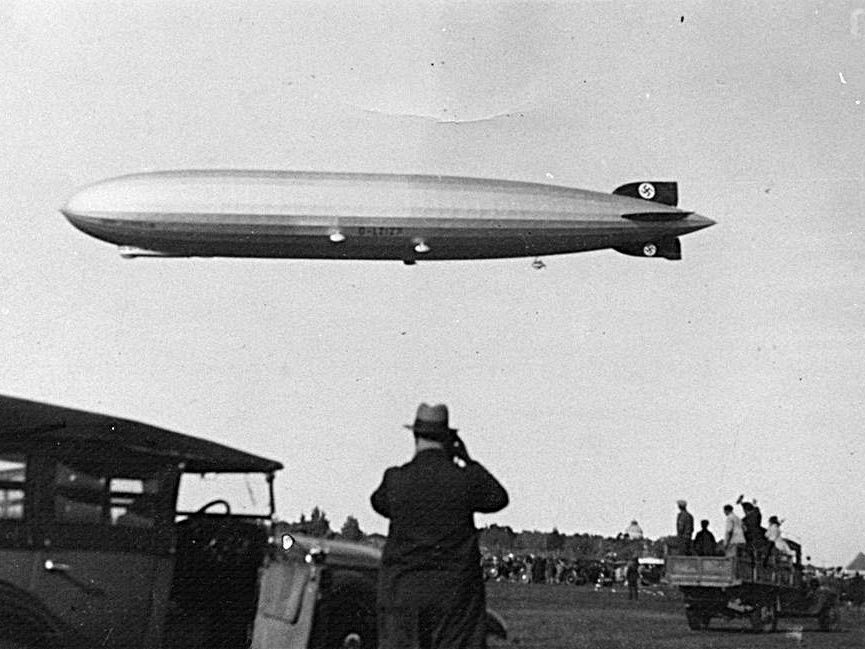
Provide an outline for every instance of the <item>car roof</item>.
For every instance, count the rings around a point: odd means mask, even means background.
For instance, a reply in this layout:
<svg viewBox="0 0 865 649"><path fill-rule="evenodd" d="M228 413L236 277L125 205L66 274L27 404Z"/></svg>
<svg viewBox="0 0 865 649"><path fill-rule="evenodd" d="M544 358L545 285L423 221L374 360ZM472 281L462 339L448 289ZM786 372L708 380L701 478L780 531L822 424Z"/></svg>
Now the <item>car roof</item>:
<svg viewBox="0 0 865 649"><path fill-rule="evenodd" d="M119 460L124 455L134 458L151 458L156 461L165 461L184 464L184 471L192 473L243 473L260 472L271 473L284 467L279 462L240 451L227 446L127 419L7 396L0 394L0 452L35 450L49 448L60 450L86 447L91 459Z"/></svg>

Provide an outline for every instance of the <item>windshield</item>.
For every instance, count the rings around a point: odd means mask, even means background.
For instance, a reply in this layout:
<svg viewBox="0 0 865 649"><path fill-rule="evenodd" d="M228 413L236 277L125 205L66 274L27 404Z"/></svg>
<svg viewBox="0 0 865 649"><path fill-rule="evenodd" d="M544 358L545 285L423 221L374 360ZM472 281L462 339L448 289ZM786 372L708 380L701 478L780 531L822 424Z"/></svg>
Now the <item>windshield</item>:
<svg viewBox="0 0 865 649"><path fill-rule="evenodd" d="M178 496L177 511L178 515L189 515L206 507L205 513L218 515L229 513L233 515L259 517L269 517L271 510L270 490L266 474L251 474L217 473L199 474L183 473L181 477Z"/></svg>

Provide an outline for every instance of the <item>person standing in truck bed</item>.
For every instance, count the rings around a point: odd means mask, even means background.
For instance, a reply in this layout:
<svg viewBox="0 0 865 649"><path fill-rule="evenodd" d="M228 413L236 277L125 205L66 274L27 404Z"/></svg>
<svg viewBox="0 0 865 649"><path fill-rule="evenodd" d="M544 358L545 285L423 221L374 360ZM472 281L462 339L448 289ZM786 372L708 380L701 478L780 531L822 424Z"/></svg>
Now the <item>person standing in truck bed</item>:
<svg viewBox="0 0 865 649"><path fill-rule="evenodd" d="M696 535L694 539L694 550L697 555L702 556L713 556L717 554L717 542L712 532L708 530L709 521L704 518L701 522L701 530Z"/></svg>
<svg viewBox="0 0 865 649"><path fill-rule="evenodd" d="M679 510L676 523L677 531L677 535L678 553L682 555L689 555L693 552L691 546L694 527L693 517L687 510L687 502L681 498L677 503Z"/></svg>
<svg viewBox="0 0 865 649"><path fill-rule="evenodd" d="M735 557L739 548L745 545L746 541L741 519L735 515L732 505L726 504L723 509L726 517L725 526L724 547L725 555Z"/></svg>

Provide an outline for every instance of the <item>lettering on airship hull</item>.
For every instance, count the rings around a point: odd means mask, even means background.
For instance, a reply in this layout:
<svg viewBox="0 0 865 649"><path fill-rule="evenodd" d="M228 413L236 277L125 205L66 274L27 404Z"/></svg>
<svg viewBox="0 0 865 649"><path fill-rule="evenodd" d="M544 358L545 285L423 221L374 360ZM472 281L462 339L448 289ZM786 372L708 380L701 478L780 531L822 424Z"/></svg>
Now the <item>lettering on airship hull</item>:
<svg viewBox="0 0 865 649"><path fill-rule="evenodd" d="M399 236L404 234L404 228L400 227L386 226L381 226L377 227L373 226L363 226L357 228L359 236L371 236L376 237Z"/></svg>

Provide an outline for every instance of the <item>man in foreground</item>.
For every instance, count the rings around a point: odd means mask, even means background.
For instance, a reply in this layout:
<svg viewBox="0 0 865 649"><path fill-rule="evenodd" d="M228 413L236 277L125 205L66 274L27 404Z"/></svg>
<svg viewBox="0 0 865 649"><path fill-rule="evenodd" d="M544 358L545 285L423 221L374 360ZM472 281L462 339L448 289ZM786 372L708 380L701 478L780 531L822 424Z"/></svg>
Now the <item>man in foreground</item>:
<svg viewBox="0 0 865 649"><path fill-rule="evenodd" d="M471 459L456 430L449 427L447 406L443 405L429 406L424 403L419 406L414 424L405 426L415 433L415 456L408 464L387 469L381 484L370 497L374 510L391 520L383 555L378 590L378 632L380 649L449 648L481 649L485 646L485 592L473 512L491 513L502 509L509 503L506 491L483 466Z"/></svg>

